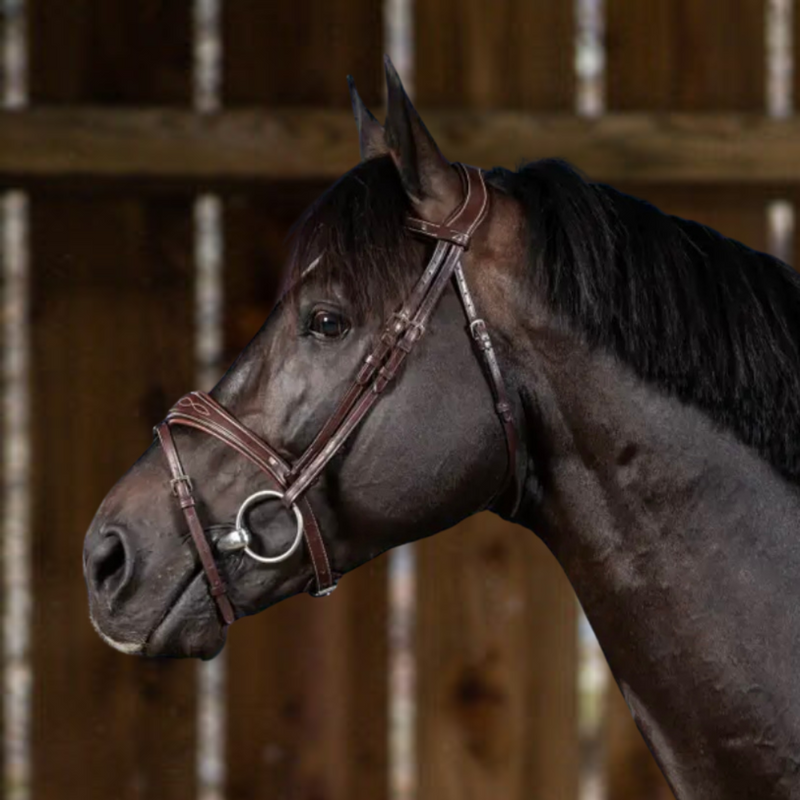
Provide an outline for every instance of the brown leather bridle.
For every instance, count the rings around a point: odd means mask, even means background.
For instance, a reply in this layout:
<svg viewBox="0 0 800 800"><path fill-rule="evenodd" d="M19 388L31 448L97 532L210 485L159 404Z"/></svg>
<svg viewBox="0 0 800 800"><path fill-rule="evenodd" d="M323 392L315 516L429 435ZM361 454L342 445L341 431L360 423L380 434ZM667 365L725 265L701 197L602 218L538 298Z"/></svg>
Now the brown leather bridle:
<svg viewBox="0 0 800 800"><path fill-rule="evenodd" d="M258 561L275 564L288 558L305 538L315 575L307 590L316 597L332 593L340 576L332 570L317 520L305 493L384 392L423 333L446 286L453 277L469 324L469 331L481 357L507 443L508 464L504 481L498 493L505 511L513 514L520 500L516 476L517 435L508 396L486 325L478 315L463 272L460 255L469 248L472 236L487 214L489 198L481 170L475 167L455 164L464 181L465 199L442 225L415 218L407 219L407 227L415 233L438 241L430 261L400 310L392 315L338 406L303 454L291 464L252 431L245 427L205 392L194 391L182 397L154 430L164 450L171 474L171 486L185 517L213 595L225 623L230 625L236 617L209 543L198 516L191 478L184 472L170 428L177 425L198 429L222 441L258 466L281 490L256 492L241 504L234 531L216 540L217 550L243 550ZM289 550L270 559L256 554L249 548L250 535L244 523L244 512L257 499L274 496L295 513L298 525L296 536Z"/></svg>

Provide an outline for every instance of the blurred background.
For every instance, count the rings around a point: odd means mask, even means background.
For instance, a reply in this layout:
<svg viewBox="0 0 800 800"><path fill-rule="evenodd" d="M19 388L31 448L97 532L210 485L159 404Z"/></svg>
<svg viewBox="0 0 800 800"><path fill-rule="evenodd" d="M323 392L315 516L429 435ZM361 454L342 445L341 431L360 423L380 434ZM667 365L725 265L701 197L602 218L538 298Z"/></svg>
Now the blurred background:
<svg viewBox="0 0 800 800"><path fill-rule="evenodd" d="M4 797L15 800L160 798L166 800L665 800L671 796L628 714L568 582L535 535L484 513L420 545L394 552L347 576L336 594L322 602L301 596L233 627L225 654L209 664L143 661L104 646L89 625L81 566L82 537L103 495L150 443L152 425L189 388L209 388L260 326L274 302L286 231L303 207L359 159L345 76L352 73L366 102L383 118L382 54L388 51L446 157L486 168L549 156L565 157L589 175L794 263L793 211L800 179L800 125L794 119L793 43L797 26L792 0L534 0L0 0L0 260L2 371L2 761Z"/></svg>

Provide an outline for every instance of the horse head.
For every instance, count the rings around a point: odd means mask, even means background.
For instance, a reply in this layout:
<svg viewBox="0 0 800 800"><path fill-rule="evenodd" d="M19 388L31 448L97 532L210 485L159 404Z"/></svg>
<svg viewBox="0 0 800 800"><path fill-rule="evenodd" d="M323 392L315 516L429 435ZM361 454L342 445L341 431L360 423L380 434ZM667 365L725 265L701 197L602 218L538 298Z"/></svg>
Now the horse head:
<svg viewBox="0 0 800 800"><path fill-rule="evenodd" d="M511 334L503 294L511 290L509 271L518 257L504 241L524 223L513 201L485 184L481 171L448 162L438 149L387 60L388 110L385 128L373 118L350 83L363 161L325 192L297 223L282 298L262 328L210 394L193 393L180 400L157 430L155 442L106 496L85 538L84 565L93 624L106 641L124 652L151 655L211 657L223 644L227 625L301 591L329 594L340 576L394 546L436 533L493 504L511 514L518 488L515 420L520 412L506 388L489 331L497 332L497 347Z"/></svg>

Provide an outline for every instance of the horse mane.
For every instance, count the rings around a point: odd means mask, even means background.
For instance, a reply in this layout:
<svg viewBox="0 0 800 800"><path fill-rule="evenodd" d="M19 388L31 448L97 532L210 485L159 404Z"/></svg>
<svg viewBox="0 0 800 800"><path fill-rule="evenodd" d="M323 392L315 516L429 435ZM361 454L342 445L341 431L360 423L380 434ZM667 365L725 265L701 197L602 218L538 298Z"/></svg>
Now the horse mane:
<svg viewBox="0 0 800 800"><path fill-rule="evenodd" d="M593 347L603 347L625 363L643 380L701 410L758 452L786 477L796 481L800 475L800 275L778 259L756 251L705 226L664 213L647 202L586 179L570 165L560 160L547 159L525 164L515 171L497 167L486 174L487 182L518 200L525 209L528 229L529 287ZM410 207L393 161L387 156L360 163L319 197L292 228L293 245L285 280L294 286L317 255L323 255L313 280L338 284L359 320L387 316L418 278L421 245L403 226Z"/></svg>
<svg viewBox="0 0 800 800"><path fill-rule="evenodd" d="M528 226L529 277L550 308L583 334L590 346L609 349L643 380L706 412L717 424L728 429L792 481L800 476L800 275L779 259L752 249L701 224L665 214L650 204L602 184L588 182L571 166L560 160L544 160L521 166L516 172L495 168L486 179L524 205Z"/></svg>

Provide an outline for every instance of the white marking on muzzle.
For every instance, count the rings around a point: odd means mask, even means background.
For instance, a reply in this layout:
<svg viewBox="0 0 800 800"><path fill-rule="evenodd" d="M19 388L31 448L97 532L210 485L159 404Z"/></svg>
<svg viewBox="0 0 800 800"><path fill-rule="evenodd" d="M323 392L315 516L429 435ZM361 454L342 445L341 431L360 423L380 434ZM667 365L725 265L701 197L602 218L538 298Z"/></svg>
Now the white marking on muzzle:
<svg viewBox="0 0 800 800"><path fill-rule="evenodd" d="M90 612L90 620L95 630L102 639L109 645L120 652L133 655L141 653L144 648L144 642L119 642L109 637L101 630Z"/></svg>

